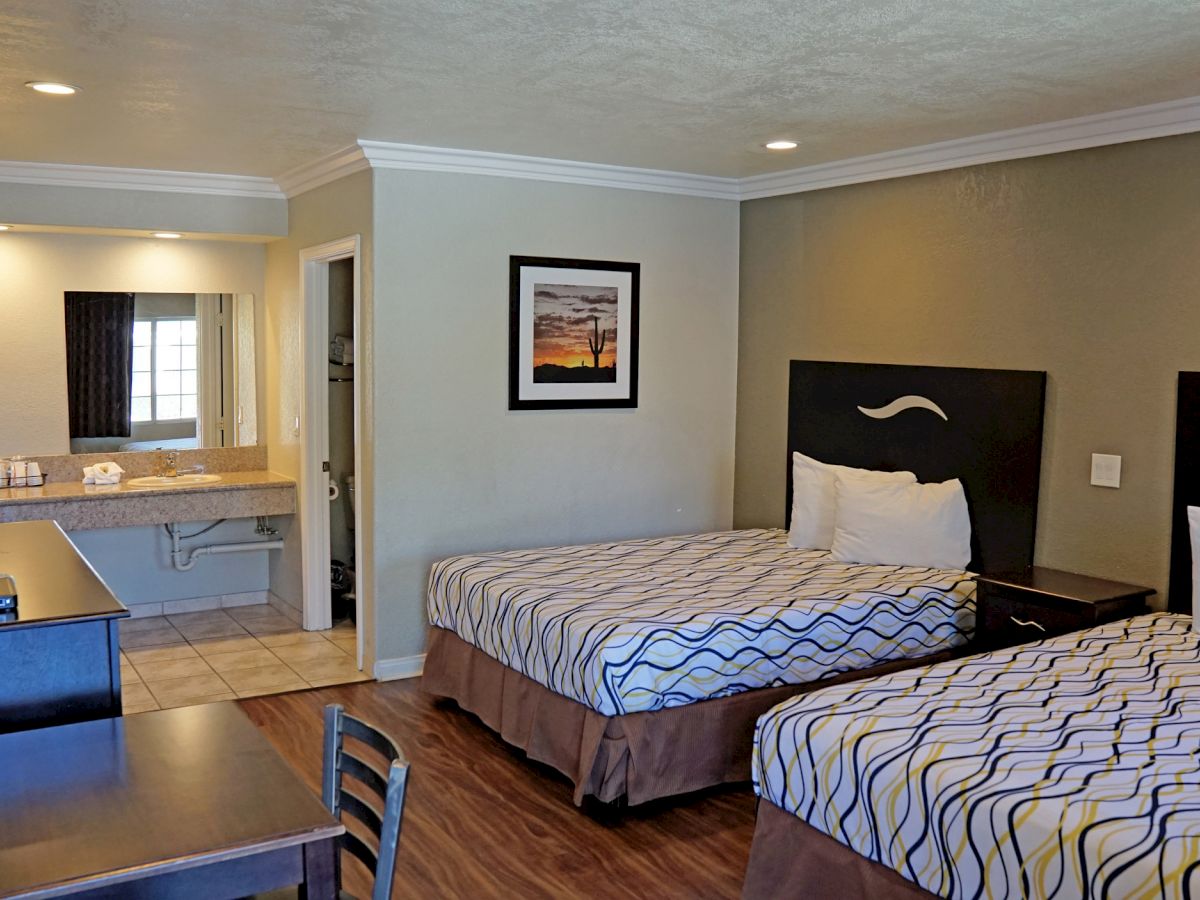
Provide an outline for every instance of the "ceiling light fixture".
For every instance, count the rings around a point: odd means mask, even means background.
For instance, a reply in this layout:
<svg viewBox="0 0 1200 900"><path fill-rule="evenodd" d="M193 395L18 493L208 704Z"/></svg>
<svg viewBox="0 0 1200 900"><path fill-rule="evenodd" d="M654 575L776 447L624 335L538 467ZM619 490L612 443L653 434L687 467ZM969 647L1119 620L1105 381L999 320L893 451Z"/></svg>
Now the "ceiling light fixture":
<svg viewBox="0 0 1200 900"><path fill-rule="evenodd" d="M163 232L156 232L152 233L152 237L163 239L178 239L183 237L182 233L161 231Z"/></svg>
<svg viewBox="0 0 1200 900"><path fill-rule="evenodd" d="M12 226L7 224L0 224L0 231L6 231L11 230Z"/></svg>
<svg viewBox="0 0 1200 900"><path fill-rule="evenodd" d="M767 150L782 151L797 149L798 143L790 140L775 140L769 142L764 145Z"/></svg>
<svg viewBox="0 0 1200 900"><path fill-rule="evenodd" d="M64 83L41 81L30 81L25 83L27 87L42 93L54 95L72 95L81 90L76 86Z"/></svg>

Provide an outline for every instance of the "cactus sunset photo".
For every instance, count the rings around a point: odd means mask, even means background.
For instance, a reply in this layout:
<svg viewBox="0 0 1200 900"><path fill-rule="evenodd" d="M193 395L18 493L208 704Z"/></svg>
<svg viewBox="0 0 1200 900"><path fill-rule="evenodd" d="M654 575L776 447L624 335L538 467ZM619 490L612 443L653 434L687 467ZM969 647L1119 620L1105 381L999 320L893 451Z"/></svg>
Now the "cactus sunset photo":
<svg viewBox="0 0 1200 900"><path fill-rule="evenodd" d="M537 383L594 383L615 382L617 369L617 288L605 286L583 286L538 283L534 285L533 322L534 333L533 356L533 380Z"/></svg>

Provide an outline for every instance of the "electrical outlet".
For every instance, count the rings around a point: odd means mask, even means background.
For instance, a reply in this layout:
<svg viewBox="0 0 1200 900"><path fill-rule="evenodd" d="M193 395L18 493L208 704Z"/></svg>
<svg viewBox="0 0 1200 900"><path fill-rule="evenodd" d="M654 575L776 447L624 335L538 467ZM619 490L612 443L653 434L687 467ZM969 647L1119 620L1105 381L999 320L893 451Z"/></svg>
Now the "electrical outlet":
<svg viewBox="0 0 1200 900"><path fill-rule="evenodd" d="M1121 474L1122 457L1118 455L1100 454L1093 453L1091 457L1091 485L1112 488L1120 488Z"/></svg>

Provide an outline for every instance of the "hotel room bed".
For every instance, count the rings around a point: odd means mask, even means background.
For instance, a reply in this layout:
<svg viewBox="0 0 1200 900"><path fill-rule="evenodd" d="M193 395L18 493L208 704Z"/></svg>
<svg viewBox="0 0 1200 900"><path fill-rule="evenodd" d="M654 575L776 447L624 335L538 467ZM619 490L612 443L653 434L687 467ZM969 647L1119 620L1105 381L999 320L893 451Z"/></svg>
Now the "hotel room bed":
<svg viewBox="0 0 1200 900"><path fill-rule="evenodd" d="M757 529L678 537L454 557L435 565L430 579L429 612L433 627L423 679L424 690L453 698L532 757L560 769L576 783L576 803L588 794L607 802L624 796L631 804L725 782L746 780L754 718L782 699L820 681L894 669L965 645L974 627L974 581L963 571L837 563L826 552L791 549L781 529Z"/></svg>
<svg viewBox="0 0 1200 900"><path fill-rule="evenodd" d="M764 714L756 730L753 770L760 811L744 891L746 898L775 897L783 884L808 898L913 898L944 897L1135 898L1200 896L1200 636L1191 630L1191 617L1159 612L1032 644L841 685L792 699Z"/></svg>
<svg viewBox="0 0 1200 900"><path fill-rule="evenodd" d="M422 686L427 692L454 700L528 755L565 773L574 782L576 804L588 797L634 804L724 783L749 781L754 722L768 708L802 691L946 658L965 644L974 624L974 585L964 570L840 564L828 552L787 547L784 530L756 529L683 537L463 556L437 563L430 576L430 630ZM1041 449L1045 373L792 361L789 386L787 510L793 510L793 453L811 454L826 463L894 473L903 470L928 483L960 478L970 510L971 571L1017 569L1032 562Z"/></svg>

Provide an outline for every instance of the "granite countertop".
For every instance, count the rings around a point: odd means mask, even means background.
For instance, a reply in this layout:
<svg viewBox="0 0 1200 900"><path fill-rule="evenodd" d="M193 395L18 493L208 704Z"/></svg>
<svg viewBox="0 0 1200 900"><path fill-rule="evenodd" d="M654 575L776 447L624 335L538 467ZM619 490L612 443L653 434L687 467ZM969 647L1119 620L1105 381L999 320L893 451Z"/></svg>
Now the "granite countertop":
<svg viewBox="0 0 1200 900"><path fill-rule="evenodd" d="M266 470L211 473L220 475L221 481L174 487L131 487L124 481L115 485L86 485L79 481L50 482L39 487L0 488L0 504L6 505L67 502L98 499L114 499L118 497L145 497L169 495L187 495L225 491L295 487L295 480Z"/></svg>

